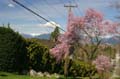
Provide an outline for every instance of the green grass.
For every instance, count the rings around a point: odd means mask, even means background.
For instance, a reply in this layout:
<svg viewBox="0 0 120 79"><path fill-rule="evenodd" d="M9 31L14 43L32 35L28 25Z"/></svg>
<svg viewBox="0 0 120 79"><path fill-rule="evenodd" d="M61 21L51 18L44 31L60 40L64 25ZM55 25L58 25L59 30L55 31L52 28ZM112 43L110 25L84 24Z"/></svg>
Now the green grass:
<svg viewBox="0 0 120 79"><path fill-rule="evenodd" d="M53 75L51 78L45 77L31 77L28 75L19 75L11 73L4 72L0 72L0 79L56 79ZM62 74L60 79L65 79L63 75ZM87 78L76 78L79 79L90 79L86 77ZM75 78L69 77L66 79L73 79Z"/></svg>
<svg viewBox="0 0 120 79"><path fill-rule="evenodd" d="M53 75L51 78L43 77L31 77L28 75L19 75L11 73L4 72L0 72L0 79L56 79ZM90 79L87 77L85 78L76 78L79 79ZM62 75L60 79L65 79L63 75ZM70 77L68 78L66 79L75 79ZM114 78L116 79L120 79L120 78ZM96 77L95 79L97 79Z"/></svg>
<svg viewBox="0 0 120 79"><path fill-rule="evenodd" d="M56 79L53 75L51 78L45 77L31 77L28 75L18 75L13 73L1 72L0 73L0 79ZM79 78L76 79L90 79L88 77L84 77L84 78L79 77ZM63 75L60 75L62 76L58 79L65 79ZM75 79L73 77L69 77L66 79Z"/></svg>
<svg viewBox="0 0 120 79"><path fill-rule="evenodd" d="M31 77L28 75L19 75L11 73L1 72L0 73L0 79L57 79L54 77L49 78L45 77Z"/></svg>
<svg viewBox="0 0 120 79"><path fill-rule="evenodd" d="M10 73L2 72L0 72L0 79L32 79L28 76L26 75L18 75Z"/></svg>
<svg viewBox="0 0 120 79"><path fill-rule="evenodd" d="M45 77L31 77L28 75L18 75L13 73L1 72L0 73L0 79L56 79L53 75L51 78ZM60 79L65 79L63 75L62 75ZM70 78L67 79L74 79L72 78L68 77Z"/></svg>

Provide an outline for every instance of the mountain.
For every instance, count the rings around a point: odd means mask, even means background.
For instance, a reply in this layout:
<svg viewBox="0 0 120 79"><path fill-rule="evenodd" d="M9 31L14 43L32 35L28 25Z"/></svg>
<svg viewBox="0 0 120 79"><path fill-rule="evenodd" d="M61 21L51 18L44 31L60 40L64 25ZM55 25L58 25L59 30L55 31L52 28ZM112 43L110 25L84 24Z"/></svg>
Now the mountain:
<svg viewBox="0 0 120 79"><path fill-rule="evenodd" d="M50 33L46 34L34 35L34 36L30 34L26 34L22 33L21 35L25 38L32 38L43 39L47 39L47 41L50 37L50 34L48 34Z"/></svg>
<svg viewBox="0 0 120 79"><path fill-rule="evenodd" d="M105 44L103 43L114 44L120 44L120 36L114 36L107 38L103 38L102 43ZM42 34L33 36L34 35L26 34L20 34L25 38L31 38L44 39L48 39L46 40L50 39L50 33L46 34ZM96 41L94 40L93 38L94 42Z"/></svg>
<svg viewBox="0 0 120 79"><path fill-rule="evenodd" d="M120 44L120 36L115 36L108 38L104 38L102 42L104 43L113 44Z"/></svg>
<svg viewBox="0 0 120 79"><path fill-rule="evenodd" d="M21 35L25 38L34 38L32 35L28 34L26 34L22 33Z"/></svg>
<svg viewBox="0 0 120 79"><path fill-rule="evenodd" d="M49 33L47 34L43 34L35 36L34 38L43 39L50 39L50 34Z"/></svg>

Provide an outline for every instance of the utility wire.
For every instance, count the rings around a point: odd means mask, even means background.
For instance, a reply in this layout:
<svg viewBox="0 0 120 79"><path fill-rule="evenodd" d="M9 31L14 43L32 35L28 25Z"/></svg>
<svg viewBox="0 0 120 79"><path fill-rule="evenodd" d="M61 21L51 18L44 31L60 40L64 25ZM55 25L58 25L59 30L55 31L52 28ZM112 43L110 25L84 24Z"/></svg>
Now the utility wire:
<svg viewBox="0 0 120 79"><path fill-rule="evenodd" d="M59 0L59 2L64 3L64 0Z"/></svg>
<svg viewBox="0 0 120 79"><path fill-rule="evenodd" d="M43 14L46 14L42 11L41 11L35 6L27 0L23 0L30 5L39 12ZM48 18L51 19L53 19L51 17L47 15Z"/></svg>
<svg viewBox="0 0 120 79"><path fill-rule="evenodd" d="M78 7L77 3L73 2L75 1L73 0L68 2L71 4L73 4L77 7L74 9L75 14L79 15L79 13L77 9Z"/></svg>
<svg viewBox="0 0 120 79"><path fill-rule="evenodd" d="M49 0L43 0L46 5L47 3L48 8L51 9L52 8L55 12L56 13L60 14L57 16L61 16L61 18L65 18L67 16L59 10L59 7L57 7L57 8L50 4ZM64 21L66 20L64 19L63 19ZM53 4L53 3L52 2L52 4Z"/></svg>
<svg viewBox="0 0 120 79"><path fill-rule="evenodd" d="M41 20L39 20L39 18L34 15L34 16L31 17L34 17L38 23L39 22L39 23L42 23ZM13 2L10 0L10 3L12 3L13 4ZM26 11L25 9L24 11ZM24 0L25 1L25 0ZM30 15L31 16L31 15Z"/></svg>
<svg viewBox="0 0 120 79"><path fill-rule="evenodd" d="M55 11L61 15L62 13L62 17L65 17L65 15L57 9L51 5L51 6ZM50 4L47 0L43 0L48 4L46 5L50 6Z"/></svg>
<svg viewBox="0 0 120 79"><path fill-rule="evenodd" d="M23 0L30 5L35 9L41 13L46 14L42 12L38 9L38 8L28 1L27 0ZM47 28L46 27L46 31L50 32L51 31ZM47 17L50 19L51 19L48 15ZM38 21L39 21L38 17L37 20ZM42 24L42 23L41 22L41 24Z"/></svg>
<svg viewBox="0 0 120 79"><path fill-rule="evenodd" d="M68 4L77 8L78 6L76 4L72 4L75 3L73 1L69 1ZM78 15L79 15L79 14L76 9L73 11L73 12Z"/></svg>
<svg viewBox="0 0 120 79"><path fill-rule="evenodd" d="M19 2L15 0L11 0L16 3L27 10L34 14L40 18L46 21L47 22L48 22L53 25L57 27L63 31L64 31L64 30L53 23L51 22L47 19L35 12L29 8Z"/></svg>
<svg viewBox="0 0 120 79"><path fill-rule="evenodd" d="M77 7L79 14L83 15L82 14L82 13L79 7L78 2L75 1L77 0L73 0L74 2L77 6Z"/></svg>

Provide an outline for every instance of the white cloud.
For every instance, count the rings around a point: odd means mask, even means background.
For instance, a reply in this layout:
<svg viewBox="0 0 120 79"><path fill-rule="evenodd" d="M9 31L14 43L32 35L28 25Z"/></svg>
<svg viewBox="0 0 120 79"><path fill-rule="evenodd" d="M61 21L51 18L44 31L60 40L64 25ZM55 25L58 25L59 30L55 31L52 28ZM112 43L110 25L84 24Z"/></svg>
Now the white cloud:
<svg viewBox="0 0 120 79"><path fill-rule="evenodd" d="M10 27L14 30L20 33L21 34L28 34L33 36L37 36L38 35L51 33L54 29L52 29L41 27L36 26L36 24L30 25L32 24L26 24L22 25L18 24L11 24Z"/></svg>
<svg viewBox="0 0 120 79"><path fill-rule="evenodd" d="M10 7L14 8L15 6L14 5L10 3L9 5L8 3L8 7Z"/></svg>
<svg viewBox="0 0 120 79"><path fill-rule="evenodd" d="M43 33L28 33L34 37L35 36L41 35Z"/></svg>
<svg viewBox="0 0 120 79"><path fill-rule="evenodd" d="M61 27L60 25L52 21L48 22L44 23L46 24L38 24L38 26L42 27L55 28L56 26Z"/></svg>

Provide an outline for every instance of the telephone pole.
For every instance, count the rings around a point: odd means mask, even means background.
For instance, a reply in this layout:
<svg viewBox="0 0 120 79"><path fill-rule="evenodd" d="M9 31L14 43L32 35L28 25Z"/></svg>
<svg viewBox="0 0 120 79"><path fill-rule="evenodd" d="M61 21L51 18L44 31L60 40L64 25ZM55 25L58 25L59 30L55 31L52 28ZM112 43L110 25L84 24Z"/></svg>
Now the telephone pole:
<svg viewBox="0 0 120 79"><path fill-rule="evenodd" d="M69 60L69 54L67 52L65 56L64 69L64 73L65 79L67 79L68 73L68 69L70 61ZM71 15L72 9L73 8L77 7L77 5L72 5L71 3L68 5L64 5L64 7L68 8L68 23L67 23L69 26L72 16L71 18L72 13Z"/></svg>
<svg viewBox="0 0 120 79"><path fill-rule="evenodd" d="M64 5L64 7L68 8L68 25L70 23L71 17L72 8L76 8L77 6L78 5L74 5L70 3L68 5Z"/></svg>
<svg viewBox="0 0 120 79"><path fill-rule="evenodd" d="M72 5L71 3L67 5L64 5L64 7L68 8L68 12L69 14L72 10L72 8L76 8L78 6L76 5Z"/></svg>

